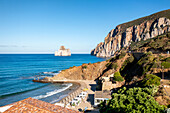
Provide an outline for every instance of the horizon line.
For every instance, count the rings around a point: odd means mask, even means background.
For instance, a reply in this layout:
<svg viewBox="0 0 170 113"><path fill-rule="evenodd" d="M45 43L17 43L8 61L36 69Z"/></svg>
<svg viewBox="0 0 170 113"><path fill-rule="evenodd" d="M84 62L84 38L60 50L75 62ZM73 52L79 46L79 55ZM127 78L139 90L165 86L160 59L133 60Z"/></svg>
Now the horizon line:
<svg viewBox="0 0 170 113"><path fill-rule="evenodd" d="M3 52L1 53L0 51L0 54L55 54L51 52ZM74 53L70 53L73 54L91 54L87 52L72 52Z"/></svg>

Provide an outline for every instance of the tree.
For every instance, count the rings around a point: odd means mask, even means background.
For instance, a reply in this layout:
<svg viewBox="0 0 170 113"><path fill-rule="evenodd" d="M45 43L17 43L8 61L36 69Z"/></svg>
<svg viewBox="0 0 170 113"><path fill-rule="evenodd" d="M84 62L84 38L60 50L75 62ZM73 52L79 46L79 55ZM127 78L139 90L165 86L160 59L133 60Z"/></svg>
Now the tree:
<svg viewBox="0 0 170 113"><path fill-rule="evenodd" d="M142 85L144 86L157 85L157 86L160 85L160 80L161 78L155 75L151 74L146 74L148 75L145 75L144 79L142 81Z"/></svg>
<svg viewBox="0 0 170 113"><path fill-rule="evenodd" d="M152 90L153 92L152 86L151 88L145 87L147 88L142 88L138 87L126 89L126 87L125 87L121 89L116 93L113 93L112 95L112 99L110 99L107 105L104 102L100 104L100 112L103 113L163 113L165 108L164 107L164 106L158 104L155 100L152 95Z"/></svg>

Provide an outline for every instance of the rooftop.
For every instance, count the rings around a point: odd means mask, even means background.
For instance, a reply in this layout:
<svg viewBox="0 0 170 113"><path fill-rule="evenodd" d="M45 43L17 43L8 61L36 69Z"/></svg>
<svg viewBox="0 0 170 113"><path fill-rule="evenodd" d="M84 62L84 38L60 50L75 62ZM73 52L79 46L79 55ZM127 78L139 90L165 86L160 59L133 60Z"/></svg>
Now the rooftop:
<svg viewBox="0 0 170 113"><path fill-rule="evenodd" d="M3 113L27 113L25 112L33 113L37 113L35 112L40 113L40 112L43 113L41 112L46 113L80 113L77 111L66 108L60 106L45 102L40 100L34 99L30 97L29 98L16 102L10 105L13 105Z"/></svg>
<svg viewBox="0 0 170 113"><path fill-rule="evenodd" d="M95 98L107 98L111 99L111 95L110 91L106 91L102 90L104 91L95 91Z"/></svg>

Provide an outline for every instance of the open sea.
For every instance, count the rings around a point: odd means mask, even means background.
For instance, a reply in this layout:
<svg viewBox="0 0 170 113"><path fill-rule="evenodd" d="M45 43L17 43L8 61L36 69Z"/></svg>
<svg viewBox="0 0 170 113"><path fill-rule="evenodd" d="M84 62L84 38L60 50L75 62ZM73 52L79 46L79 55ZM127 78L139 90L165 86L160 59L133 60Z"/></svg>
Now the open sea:
<svg viewBox="0 0 170 113"><path fill-rule="evenodd" d="M57 83L53 84L47 83L36 83L32 82L33 79L39 77L53 76L59 72L60 70L67 69L70 67L75 66L79 66L84 63L94 63L99 61L103 61L106 60L102 58L98 58L89 54L72 54L72 56L67 56L63 57L59 56L55 56L52 54L0 54L0 106L2 106L31 97L45 101L51 103L55 103L57 102L68 94L69 92L68 88L75 84L67 83L62 84Z"/></svg>

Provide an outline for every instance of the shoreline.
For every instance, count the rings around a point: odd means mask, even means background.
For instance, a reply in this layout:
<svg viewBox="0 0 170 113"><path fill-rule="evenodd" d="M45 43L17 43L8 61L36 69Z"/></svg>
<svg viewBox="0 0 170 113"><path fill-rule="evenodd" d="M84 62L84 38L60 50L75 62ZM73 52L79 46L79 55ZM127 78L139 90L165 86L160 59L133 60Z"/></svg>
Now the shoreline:
<svg viewBox="0 0 170 113"><path fill-rule="evenodd" d="M93 80L71 80L67 79L63 80L55 80L51 79L49 80L48 78L48 82L51 83L70 83L78 85L78 87L74 89L73 90L71 89L75 86L72 86L66 90L72 90L71 92L68 93L68 95L58 101L58 102L52 104L57 105L68 108L78 111L80 110L78 109L80 109L84 110L82 109L88 108L90 110L94 110L95 108L93 107L94 103L94 98L93 96L95 92L96 86L96 82ZM82 100L79 105L75 106L71 106L69 103L77 96L82 92L85 88L89 89L86 91L87 93L86 97L83 99Z"/></svg>
<svg viewBox="0 0 170 113"><path fill-rule="evenodd" d="M71 102L77 95L78 97L78 95L82 90L83 92L83 89L87 88L87 84L83 82L87 81L85 80L52 80L54 79L47 80L42 79L38 80L33 80L33 82L48 83L72 83L73 85L66 90L73 90L71 91L67 94L68 95L64 97L57 102L53 103L54 104L59 104L64 105L64 107L68 105L70 101ZM74 84L78 86L74 89Z"/></svg>

